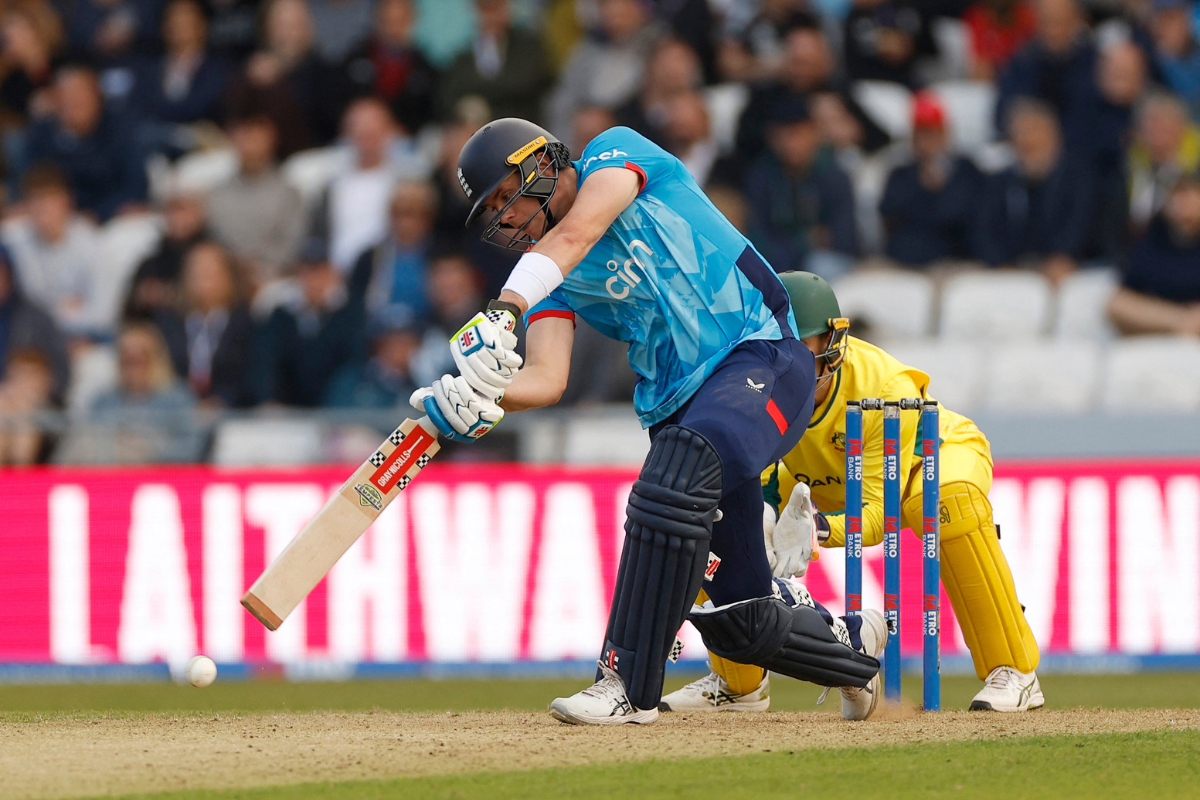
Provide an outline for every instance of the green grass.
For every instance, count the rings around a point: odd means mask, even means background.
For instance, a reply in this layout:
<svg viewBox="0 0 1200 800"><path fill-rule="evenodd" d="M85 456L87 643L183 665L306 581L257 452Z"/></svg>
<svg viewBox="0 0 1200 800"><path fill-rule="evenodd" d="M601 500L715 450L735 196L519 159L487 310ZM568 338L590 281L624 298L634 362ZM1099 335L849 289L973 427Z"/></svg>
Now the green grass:
<svg viewBox="0 0 1200 800"><path fill-rule="evenodd" d="M497 709L542 711L554 697L572 694L588 683L587 678L544 680L441 680L358 681L338 683L220 682L204 690L164 683L140 684L25 686L0 686L0 720L16 721L53 715L95 715L161 713L184 714L335 710L455 711ZM1139 676L1101 675L1049 675L1042 678L1048 708L1102 707L1107 708L1145 708L1200 707L1200 673L1158 673ZM815 686L777 677L772 682L772 710L818 710L814 703L820 691ZM943 708L965 708L981 684L973 678L955 677L943 678ZM920 700L920 680L914 676L905 680L906 695L916 703ZM669 692L690 678L674 677L666 684ZM836 712L837 703L820 707Z"/></svg>
<svg viewBox="0 0 1200 800"><path fill-rule="evenodd" d="M369 800L388 798L518 798L524 800L630 797L643 798L793 799L880 797L895 800L950 797L977 800L1020 798L1024 800L1071 798L1200 798L1200 731L1166 732L1035 738L929 744L823 751L767 752L728 757L400 779L308 784L252 790L168 792L135 797L171 800Z"/></svg>

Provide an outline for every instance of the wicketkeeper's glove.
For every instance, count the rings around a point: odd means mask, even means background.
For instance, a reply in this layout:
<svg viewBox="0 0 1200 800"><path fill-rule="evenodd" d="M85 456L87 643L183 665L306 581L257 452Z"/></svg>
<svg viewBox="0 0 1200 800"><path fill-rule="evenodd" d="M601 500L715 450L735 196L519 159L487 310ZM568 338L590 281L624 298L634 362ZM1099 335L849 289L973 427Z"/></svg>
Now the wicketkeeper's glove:
<svg viewBox="0 0 1200 800"><path fill-rule="evenodd" d="M829 525L812 503L810 490L807 484L797 482L778 520L772 528L764 527L764 535L769 564L775 577L786 578L794 576L803 577L806 573L809 562L819 558L817 547L820 541L828 537Z"/></svg>

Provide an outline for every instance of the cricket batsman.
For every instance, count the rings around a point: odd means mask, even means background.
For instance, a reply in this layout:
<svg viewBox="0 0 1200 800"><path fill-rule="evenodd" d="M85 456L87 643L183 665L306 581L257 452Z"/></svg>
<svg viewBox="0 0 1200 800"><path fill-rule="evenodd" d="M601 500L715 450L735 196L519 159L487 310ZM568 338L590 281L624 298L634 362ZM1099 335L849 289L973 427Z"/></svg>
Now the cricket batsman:
<svg viewBox="0 0 1200 800"><path fill-rule="evenodd" d="M813 541L824 547L844 547L845 408L847 399L928 397L929 376L903 364L878 347L848 335L849 321L843 318L832 288L818 275L796 271L780 275L790 295L800 337L816 357L817 375L814 412L805 437L794 449L763 473L764 531L773 572L780 576L803 575L814 555ZM970 419L940 407L940 468L941 576L980 678L986 684L969 705L971 710L1022 711L1043 707L1045 700L1035 673L1040 652L1020 605L988 500L993 468L989 442ZM768 678L760 666L732 663L720 653L712 653L710 675L664 697L661 708L676 711L765 710L769 705ZM863 545L880 544L883 534L881 415L864 416ZM920 436L918 415L901 416L902 524L921 534L922 484L919 459L913 452Z"/></svg>
<svg viewBox="0 0 1200 800"><path fill-rule="evenodd" d="M499 296L450 341L459 373L415 392L411 400L450 440L473 441L495 426L506 412L552 405L566 388L576 316L628 346L628 361L640 378L633 401L652 446L628 500L626 534L595 685L550 705L551 716L572 724L653 723L658 717L666 663L681 624L690 617L710 650L730 659L853 693L866 713L875 705L878 661L888 634L877 610L849 620L835 619L802 591L774 581L763 538L760 472L795 447L813 410L814 357L797 337L787 291L769 265L707 199L680 161L629 128L611 128L593 139L576 162L555 136L526 120L497 119L476 132L459 153L458 178L472 205L467 224L484 217L483 240L524 251ZM507 324L524 314L528 332L524 367ZM702 585L709 600L692 610Z"/></svg>

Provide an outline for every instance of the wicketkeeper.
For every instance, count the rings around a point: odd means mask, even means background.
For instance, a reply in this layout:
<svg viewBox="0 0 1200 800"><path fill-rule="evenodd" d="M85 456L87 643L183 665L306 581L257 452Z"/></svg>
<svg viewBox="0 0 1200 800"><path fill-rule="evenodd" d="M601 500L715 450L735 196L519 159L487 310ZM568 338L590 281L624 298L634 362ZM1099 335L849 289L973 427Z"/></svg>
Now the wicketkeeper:
<svg viewBox="0 0 1200 800"><path fill-rule="evenodd" d="M477 131L460 152L458 178L473 206L467 223L485 216L484 240L523 251L498 300L457 334L451 345L460 372L415 393L412 400L451 440L470 441L486 433L508 412L556 403L567 383L576 315L609 337L628 343L628 361L639 376L634 405L651 438L651 449L628 501L626 535L595 686L552 703L550 713L564 722L597 724L650 723L658 718L665 662L703 584L711 600L690 617L711 650L733 659L857 694L867 714L877 693L860 691L876 678L887 629L878 611L845 621L835 619L808 598L774 582L762 535L761 471L796 446L813 409L814 358L797 338L787 292L771 268L739 232L710 203L679 160L628 128L613 128L595 137L576 162L550 133L522 119L501 119ZM495 323L508 313L526 315L526 364L512 351L517 340Z"/></svg>
<svg viewBox="0 0 1200 800"><path fill-rule="evenodd" d="M851 336L831 287L822 278L804 271L780 275L790 295L800 337L817 358L816 406L804 440L763 474L764 528L772 569L777 576L803 575L818 543L822 547L844 547L845 408L847 399L929 397L929 376L901 363L880 348ZM1045 705L1036 673L1040 652L1016 594L1013 579L1000 543L989 500L993 466L988 440L970 419L940 407L940 468L941 576L984 687L969 705L972 710L1023 711ZM736 663L712 652L712 673L662 699L665 710L765 710L769 704L768 679L761 667ZM883 534L882 459L882 415L864 415L863 546L881 543ZM918 415L903 415L901 425L902 524L920 535L922 515L921 461L913 453L920 436Z"/></svg>

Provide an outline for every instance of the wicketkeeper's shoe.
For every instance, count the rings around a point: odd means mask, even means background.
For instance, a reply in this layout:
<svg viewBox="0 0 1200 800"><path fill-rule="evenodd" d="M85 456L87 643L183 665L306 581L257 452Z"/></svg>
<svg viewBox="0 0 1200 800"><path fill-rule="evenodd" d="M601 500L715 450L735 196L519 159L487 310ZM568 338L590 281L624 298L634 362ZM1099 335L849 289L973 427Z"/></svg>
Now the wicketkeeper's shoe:
<svg viewBox="0 0 1200 800"><path fill-rule="evenodd" d="M1045 701L1036 673L1023 673L1012 667L1002 666L993 670L986 679L984 688L975 696L968 709L973 711L986 710L1006 712L1016 712L1043 708Z"/></svg>
<svg viewBox="0 0 1200 800"><path fill-rule="evenodd" d="M841 687L839 690L842 696L842 714L845 720L865 720L876 710L881 693L881 681L878 672L864 688L854 687ZM875 609L866 609L861 612L862 623L860 633L863 645L862 652L877 658L882 654L885 648L888 636L887 624L882 614Z"/></svg>
<svg viewBox="0 0 1200 800"><path fill-rule="evenodd" d="M708 675L677 690L663 697L659 704L660 711L693 712L730 711L766 711L770 705L769 690L769 675L765 673L761 682L752 692L738 695L732 692L729 685L721 675L712 670Z"/></svg>
<svg viewBox="0 0 1200 800"><path fill-rule="evenodd" d="M549 712L552 717L569 724L613 725L622 724L649 724L655 722L659 715L658 707L646 710L634 708L629 702L622 678L614 671L600 663L602 678L592 686L566 698L557 698L551 703Z"/></svg>

